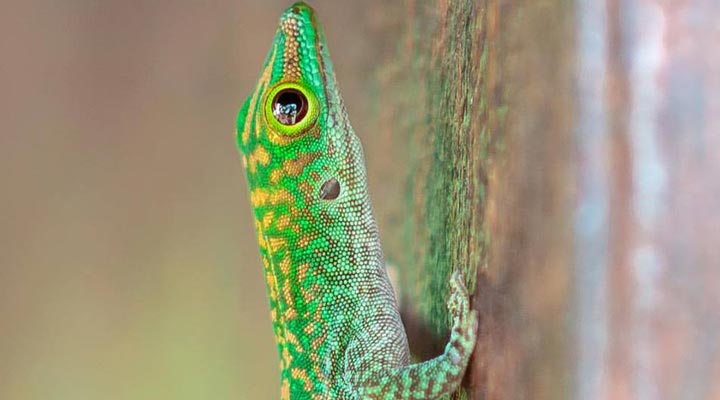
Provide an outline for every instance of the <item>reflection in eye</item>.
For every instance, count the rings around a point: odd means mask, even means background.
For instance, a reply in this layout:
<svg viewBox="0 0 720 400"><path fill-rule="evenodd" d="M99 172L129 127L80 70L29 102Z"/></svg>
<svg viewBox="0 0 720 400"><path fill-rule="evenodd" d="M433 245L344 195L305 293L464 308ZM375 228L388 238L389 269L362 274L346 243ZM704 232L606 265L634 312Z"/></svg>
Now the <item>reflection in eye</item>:
<svg viewBox="0 0 720 400"><path fill-rule="evenodd" d="M280 122L285 125L293 125L296 123L297 113L297 104L291 104L283 105L277 102L273 110L273 114L276 118Z"/></svg>
<svg viewBox="0 0 720 400"><path fill-rule="evenodd" d="M308 104L307 99L303 93L294 89L286 89L279 92L273 99L272 110L273 115L277 121L284 125L290 126L301 122L307 113L308 109Z"/></svg>

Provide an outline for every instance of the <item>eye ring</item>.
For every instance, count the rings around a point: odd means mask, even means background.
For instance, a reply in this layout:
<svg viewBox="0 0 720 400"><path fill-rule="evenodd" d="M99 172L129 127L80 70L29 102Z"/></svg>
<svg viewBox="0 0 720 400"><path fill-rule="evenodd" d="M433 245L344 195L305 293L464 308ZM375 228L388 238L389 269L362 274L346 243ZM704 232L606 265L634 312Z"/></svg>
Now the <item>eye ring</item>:
<svg viewBox="0 0 720 400"><path fill-rule="evenodd" d="M281 136L289 138L295 138L301 136L315 126L319 112L319 104L317 98L312 91L300 83L292 82L282 82L271 88L266 97L265 102L265 117L268 124L272 130Z"/></svg>

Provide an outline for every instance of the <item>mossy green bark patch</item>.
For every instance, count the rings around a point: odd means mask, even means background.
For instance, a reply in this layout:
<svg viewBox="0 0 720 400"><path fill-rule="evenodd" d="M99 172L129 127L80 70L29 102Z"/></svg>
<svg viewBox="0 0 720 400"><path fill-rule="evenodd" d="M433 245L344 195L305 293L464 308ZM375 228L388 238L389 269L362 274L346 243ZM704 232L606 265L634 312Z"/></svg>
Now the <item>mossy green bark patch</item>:
<svg viewBox="0 0 720 400"><path fill-rule="evenodd" d="M434 341L440 344L448 332L446 301L449 273L457 268L464 272L470 291L474 291L477 274L486 264L490 238L484 222L486 204L489 166L499 144L494 131L504 113L501 92L489 77L487 65L490 49L487 39L487 8L484 2L457 0L429 2L409 2L403 11L405 24L397 36L398 44L397 54L379 70L378 112L380 134L391 136L394 144L403 144L402 148L395 151L394 161L404 173L404 191L397 204L380 206L381 226L388 258L398 264L399 285L404 313L420 320ZM412 349L428 357L427 338L423 338L422 348ZM413 332L409 332L412 348L414 344Z"/></svg>

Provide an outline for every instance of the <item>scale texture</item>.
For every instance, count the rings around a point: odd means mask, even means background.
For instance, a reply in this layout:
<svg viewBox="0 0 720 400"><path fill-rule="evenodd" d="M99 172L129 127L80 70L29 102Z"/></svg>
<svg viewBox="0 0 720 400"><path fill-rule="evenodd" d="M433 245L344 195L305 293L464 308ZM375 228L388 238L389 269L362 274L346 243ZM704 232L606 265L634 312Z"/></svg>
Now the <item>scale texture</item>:
<svg viewBox="0 0 720 400"><path fill-rule="evenodd" d="M350 124L337 86L321 28L312 9L303 3L296 3L283 12L278 30L256 88L242 106L237 123L237 140L247 174L259 247L265 274L281 370L281 399L438 399L453 393L459 386L475 342L477 314L470 310L468 295L460 272L449 277L450 293L448 303L451 319L451 336L443 354L426 362L411 364L407 340L392 287L387 276L377 228L368 194L362 147Z"/></svg>

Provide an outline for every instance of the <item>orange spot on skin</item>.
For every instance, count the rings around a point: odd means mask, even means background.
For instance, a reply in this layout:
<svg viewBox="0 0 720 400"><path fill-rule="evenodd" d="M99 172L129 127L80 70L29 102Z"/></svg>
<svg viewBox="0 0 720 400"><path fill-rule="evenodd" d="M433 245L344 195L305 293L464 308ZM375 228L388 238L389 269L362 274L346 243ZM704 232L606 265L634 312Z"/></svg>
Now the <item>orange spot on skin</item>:
<svg viewBox="0 0 720 400"><path fill-rule="evenodd" d="M252 190L250 195L251 199L251 202L256 209L261 206L267 204L269 196L269 192L266 190L261 188L257 188Z"/></svg>
<svg viewBox="0 0 720 400"><path fill-rule="evenodd" d="M284 351L286 344L285 336L284 332L284 328L281 325L276 325L275 336L278 344Z"/></svg>
<svg viewBox="0 0 720 400"><path fill-rule="evenodd" d="M287 203L292 206L294 199L293 195L288 190L283 188L279 188L276 190L270 191L263 188L256 188L251 191L250 197L254 208L258 208L266 206L275 206L281 204Z"/></svg>
<svg viewBox="0 0 720 400"><path fill-rule="evenodd" d="M272 237L268 239L269 247L270 251L274 254L276 254L287 247L287 241L283 238Z"/></svg>
<svg viewBox="0 0 720 400"><path fill-rule="evenodd" d="M310 163L320 157L320 153L306 153L302 154L295 159L286 160L283 164L283 169L286 174L293 177L296 177L300 175Z"/></svg>
<svg viewBox="0 0 720 400"><path fill-rule="evenodd" d="M315 324L311 322L309 324L305 326L304 331L305 334L309 336L312 336L315 331Z"/></svg>
<svg viewBox="0 0 720 400"><path fill-rule="evenodd" d="M311 343L311 347L314 349L319 349L321 345L325 342L327 335L324 331L323 334L314 339Z"/></svg>
<svg viewBox="0 0 720 400"><path fill-rule="evenodd" d="M289 276L290 272L291 262L289 258L290 257L284 257L280 262L280 271L283 275L284 276Z"/></svg>
<svg viewBox="0 0 720 400"><path fill-rule="evenodd" d="M276 169L270 172L270 180L271 184L275 185L278 184L280 180L284 175L283 171L280 169Z"/></svg>
<svg viewBox="0 0 720 400"><path fill-rule="evenodd" d="M281 231L287 229L290 224L290 216L286 214L280 216L277 220L276 224L276 228Z"/></svg>
<svg viewBox="0 0 720 400"><path fill-rule="evenodd" d="M287 340L287 342L295 346L296 350L298 353L302 353L303 349L300 343L295 335L290 331L285 331L285 336Z"/></svg>
<svg viewBox="0 0 720 400"><path fill-rule="evenodd" d="M306 391L310 392L313 388L312 382L307 374L306 370L298 368L292 368L291 371L291 375L293 379L297 379L301 381Z"/></svg>
<svg viewBox="0 0 720 400"><path fill-rule="evenodd" d="M265 257L263 255L262 260L263 266L265 271L268 272L270 272L271 265L269 260Z"/></svg>
<svg viewBox="0 0 720 400"><path fill-rule="evenodd" d="M314 363L313 368L313 373L314 371L316 377L323 379L325 376L324 372L320 369L320 367L319 356L317 352L314 352L310 354L310 358L313 363Z"/></svg>
<svg viewBox="0 0 720 400"><path fill-rule="evenodd" d="M290 390L289 383L288 379L284 379L281 386L281 400L290 400Z"/></svg>
<svg viewBox="0 0 720 400"><path fill-rule="evenodd" d="M297 246L301 248L306 248L309 244L311 240L312 239L308 236L307 235L303 236L298 239Z"/></svg>
<svg viewBox="0 0 720 400"><path fill-rule="evenodd" d="M290 280L286 279L283 286L283 298L286 304L285 314L285 318L289 320L295 319L297 317L297 313L295 309L295 304Z"/></svg>
<svg viewBox="0 0 720 400"><path fill-rule="evenodd" d="M306 279L307 273L309 269L309 265L308 263L304 263L298 266L298 282L302 282Z"/></svg>
<svg viewBox="0 0 720 400"><path fill-rule="evenodd" d="M256 160L257 158L258 163L264 166L266 166L270 161L270 156L266 149L262 146L258 145L255 150Z"/></svg>
<svg viewBox="0 0 720 400"><path fill-rule="evenodd" d="M248 156L248 170L251 174L255 174L257 170L257 165L267 166L270 161L270 155L266 149L262 145L258 145Z"/></svg>
<svg viewBox="0 0 720 400"><path fill-rule="evenodd" d="M285 348L284 350L283 348L282 359L285 364L285 366L290 366L293 358L291 354L287 348Z"/></svg>
<svg viewBox="0 0 720 400"><path fill-rule="evenodd" d="M301 286L301 295L305 304L309 304L315 300L315 291L316 293L319 287L318 285L314 285L311 290L309 290ZM320 310L318 308L317 314L320 314Z"/></svg>
<svg viewBox="0 0 720 400"><path fill-rule="evenodd" d="M302 194L303 199L307 203L311 203L313 200L315 196L315 191L313 185L306 181L303 181L298 184L298 188Z"/></svg>
<svg viewBox="0 0 720 400"><path fill-rule="evenodd" d="M294 198L287 189L282 188L272 193L270 200L271 204L276 205L284 203L288 203L292 204L294 202Z"/></svg>
<svg viewBox="0 0 720 400"><path fill-rule="evenodd" d="M263 227L270 227L274 219L274 211L270 210L263 215L262 224Z"/></svg>
<svg viewBox="0 0 720 400"><path fill-rule="evenodd" d="M297 313L295 309L293 308L287 308L285 314L285 319L288 320L293 320L297 317Z"/></svg>
<svg viewBox="0 0 720 400"><path fill-rule="evenodd" d="M266 279L268 283L268 288L270 299L271 301L276 302L278 298L278 286L276 278L272 271L268 270L266 274Z"/></svg>
<svg viewBox="0 0 720 400"><path fill-rule="evenodd" d="M283 59L283 73L286 79L294 81L300 80L301 74L301 70L299 66L299 45L298 37L300 33L296 18L288 17L282 23L282 29L286 37L285 41Z"/></svg>

